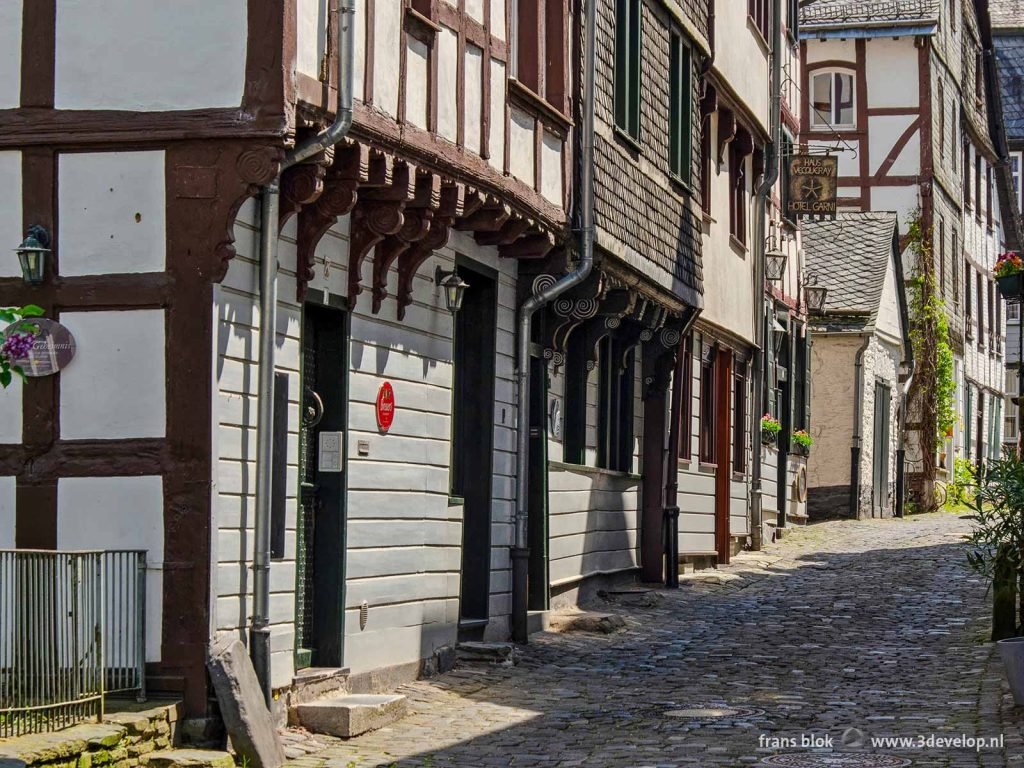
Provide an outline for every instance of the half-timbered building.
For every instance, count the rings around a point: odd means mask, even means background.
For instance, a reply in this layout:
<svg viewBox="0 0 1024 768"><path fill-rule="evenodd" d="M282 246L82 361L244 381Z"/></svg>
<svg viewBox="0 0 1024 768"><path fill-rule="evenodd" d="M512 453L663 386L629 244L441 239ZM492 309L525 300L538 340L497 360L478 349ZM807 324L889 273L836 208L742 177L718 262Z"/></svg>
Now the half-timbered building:
<svg viewBox="0 0 1024 768"><path fill-rule="evenodd" d="M204 659L210 636L226 631L245 638L253 611L257 413L261 397L271 397L273 493L269 502L269 638L272 686L289 689L307 667L375 674L375 685L437 667L459 637L507 637L514 464L513 330L522 264L531 262L530 281L550 263L563 264L572 173L572 20L568 1L508 3L503 0L252 0L235 4L34 0L2 3L0 75L0 230L14 248L31 225L51 232L53 250L42 285L27 286L12 256L0 278L3 305L38 304L75 335L78 356L58 377L34 379L4 394L0 492L0 545L24 548L138 548L149 552L147 637L150 689L182 692L188 716L203 716L209 701ZM260 197L277 176L286 151L322 129L337 111L341 38L354 40L354 116L346 139L284 172L281 185L273 391L258 391L260 300ZM446 294L452 271L465 285L459 312L451 312ZM630 303L640 319L659 315Z"/></svg>
<svg viewBox="0 0 1024 768"><path fill-rule="evenodd" d="M898 2L854 3L843 0L814 0L802 6L802 143L839 156L839 209L897 212L908 275L929 273L948 320L954 363L956 421L952 430L937 442L934 462L923 457L921 438L937 427L912 413L908 421L909 484L919 503L930 504L931 465L940 475L953 472L954 457L965 456L977 461L994 454L1001 440L1004 326L1002 304L990 272L1003 241L999 189L1010 177L995 139L997 117L990 110L985 36L988 22L986 3L909 0ZM913 392L929 392L929 384L917 376Z"/></svg>

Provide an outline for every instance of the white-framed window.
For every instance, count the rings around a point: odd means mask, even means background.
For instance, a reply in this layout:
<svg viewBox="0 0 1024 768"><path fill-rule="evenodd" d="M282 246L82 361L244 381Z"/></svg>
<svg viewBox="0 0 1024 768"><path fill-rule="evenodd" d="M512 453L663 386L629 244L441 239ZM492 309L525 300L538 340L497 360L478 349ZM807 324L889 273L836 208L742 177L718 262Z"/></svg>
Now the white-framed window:
<svg viewBox="0 0 1024 768"><path fill-rule="evenodd" d="M1021 203L1024 208L1024 202L1022 202L1021 187L1022 153L1015 152L1009 154L1009 162L1015 193Z"/></svg>
<svg viewBox="0 0 1024 768"><path fill-rule="evenodd" d="M831 71L814 74L812 78L811 111L811 127L818 129L851 129L856 127L856 118L854 77L851 72Z"/></svg>
<svg viewBox="0 0 1024 768"><path fill-rule="evenodd" d="M1018 321L1020 316L1020 307L1019 303L1013 302L1005 302L1007 320Z"/></svg>

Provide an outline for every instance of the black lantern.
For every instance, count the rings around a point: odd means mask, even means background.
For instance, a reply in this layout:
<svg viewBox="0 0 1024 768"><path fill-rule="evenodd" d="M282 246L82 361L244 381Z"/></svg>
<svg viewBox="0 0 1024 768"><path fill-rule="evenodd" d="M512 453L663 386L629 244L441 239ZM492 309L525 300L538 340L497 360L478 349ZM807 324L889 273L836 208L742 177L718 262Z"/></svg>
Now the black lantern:
<svg viewBox="0 0 1024 768"><path fill-rule="evenodd" d="M818 277L813 273L808 275L805 281L805 297L809 313L820 314L824 313L828 290L826 287L818 285Z"/></svg>
<svg viewBox="0 0 1024 768"><path fill-rule="evenodd" d="M781 250L773 242L765 254L765 275L768 280L774 282L781 280L785 273L787 261L787 254Z"/></svg>
<svg viewBox="0 0 1024 768"><path fill-rule="evenodd" d="M42 284L45 274L47 256L51 253L49 232L42 225L32 225L28 230L25 238L21 244L16 250L21 266L24 281L30 285L36 286Z"/></svg>
<svg viewBox="0 0 1024 768"><path fill-rule="evenodd" d="M444 271L438 266L435 273L435 283L444 290L446 305L449 311L453 314L457 313L461 308L463 301L465 291L469 286L455 271L447 272Z"/></svg>

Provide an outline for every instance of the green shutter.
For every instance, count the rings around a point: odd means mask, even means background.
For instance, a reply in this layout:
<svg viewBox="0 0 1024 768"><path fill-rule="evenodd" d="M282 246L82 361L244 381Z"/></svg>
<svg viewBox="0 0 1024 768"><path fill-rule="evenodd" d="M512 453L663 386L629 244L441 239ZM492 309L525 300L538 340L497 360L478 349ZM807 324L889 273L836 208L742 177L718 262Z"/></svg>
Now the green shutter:
<svg viewBox="0 0 1024 768"><path fill-rule="evenodd" d="M774 339L774 312L771 308L766 312L765 321L764 345L765 351L764 392L764 412L769 414L776 415L775 391L775 362ZM759 420L763 414L755 414L755 418Z"/></svg>
<svg viewBox="0 0 1024 768"><path fill-rule="evenodd" d="M964 442L964 457L970 459L971 455L972 435L972 427L974 419L973 408L973 392L969 382L966 387L965 423Z"/></svg>
<svg viewBox="0 0 1024 768"><path fill-rule="evenodd" d="M641 52L641 0L616 0L615 57L615 80L614 84L616 125L634 139L639 139L640 112Z"/></svg>

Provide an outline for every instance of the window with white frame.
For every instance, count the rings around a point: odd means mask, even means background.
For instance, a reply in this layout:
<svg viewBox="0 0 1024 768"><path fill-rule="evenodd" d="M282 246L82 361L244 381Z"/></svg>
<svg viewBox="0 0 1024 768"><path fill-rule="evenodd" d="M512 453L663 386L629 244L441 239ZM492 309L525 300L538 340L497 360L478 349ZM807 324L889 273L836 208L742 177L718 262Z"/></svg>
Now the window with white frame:
<svg viewBox="0 0 1024 768"><path fill-rule="evenodd" d="M1021 177L1022 153L1011 153L1009 156L1009 161L1014 190L1019 202L1021 202ZM1024 202L1021 207L1024 208Z"/></svg>
<svg viewBox="0 0 1024 768"><path fill-rule="evenodd" d="M855 108L854 78L852 73L834 71L814 74L812 80L811 127L820 129L831 128L843 128L850 129L856 127Z"/></svg>
<svg viewBox="0 0 1024 768"><path fill-rule="evenodd" d="M1012 320L1016 321L1019 320L1020 314L1020 307L1019 303L1013 302L1005 302L1007 320Z"/></svg>

